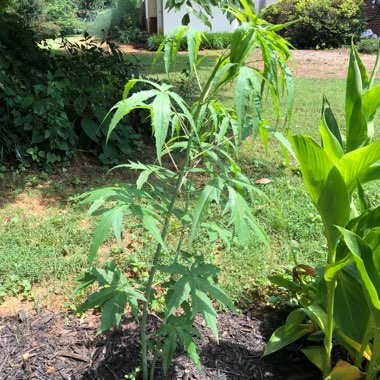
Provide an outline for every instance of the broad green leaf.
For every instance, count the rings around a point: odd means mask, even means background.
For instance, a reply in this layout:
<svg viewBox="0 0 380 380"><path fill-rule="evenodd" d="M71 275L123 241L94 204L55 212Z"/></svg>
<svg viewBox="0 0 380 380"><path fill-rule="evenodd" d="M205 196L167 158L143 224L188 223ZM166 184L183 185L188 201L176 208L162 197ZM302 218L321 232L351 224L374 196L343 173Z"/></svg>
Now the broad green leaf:
<svg viewBox="0 0 380 380"><path fill-rule="evenodd" d="M170 121L171 106L169 94L165 92L159 92L156 96L151 106L151 111L152 125L156 142L156 152L158 161L161 163L161 150L165 142L168 132L169 125Z"/></svg>
<svg viewBox="0 0 380 380"><path fill-rule="evenodd" d="M380 224L379 222L379 227L373 228L366 234L365 239L366 243L368 244L372 251L372 257L373 263L376 269L376 271L380 273Z"/></svg>
<svg viewBox="0 0 380 380"><path fill-rule="evenodd" d="M90 253L88 259L90 264L92 263L96 256L98 250L101 245L106 239L112 225L115 231L116 226L116 231L120 231L119 225L121 225L122 218L125 213L129 207L128 205L118 205L104 212L101 220L98 225L93 232L94 236L90 249Z"/></svg>
<svg viewBox="0 0 380 380"><path fill-rule="evenodd" d="M334 166L328 175L324 186L318 200L316 206L321 216L325 228L324 232L330 246L333 247L337 244L339 236L338 232L334 226L345 226L350 217L350 199L347 187L339 171Z"/></svg>
<svg viewBox="0 0 380 380"><path fill-rule="evenodd" d="M352 263L336 274L337 285L335 292L334 317L337 324L346 336L347 336L356 342L362 342L364 336L369 322L370 315L369 310L363 290L360 279L354 265Z"/></svg>
<svg viewBox="0 0 380 380"><path fill-rule="evenodd" d="M254 35L255 31L251 24L247 23L243 23L233 31L231 46L230 51L230 59L231 63L235 63L240 65L244 62L251 52L254 47L257 43L255 40Z"/></svg>
<svg viewBox="0 0 380 380"><path fill-rule="evenodd" d="M302 309L296 309L290 313L288 317L285 325L279 328L273 333L266 346L263 356L271 354L279 350L296 341L306 335L314 331L314 327L310 324L301 324L305 318L305 314Z"/></svg>
<svg viewBox="0 0 380 380"><path fill-rule="evenodd" d="M364 93L362 99L362 110L364 118L367 122L368 136L368 141L372 138L374 133L373 120L375 116L376 111L380 106L380 85L377 85Z"/></svg>
<svg viewBox="0 0 380 380"><path fill-rule="evenodd" d="M361 178L364 177L372 165L376 163L380 160L380 140L378 140L367 146L357 149L344 155L343 157L336 165L344 180L348 189L349 193L352 193L357 184L358 179L363 182Z"/></svg>
<svg viewBox="0 0 380 380"><path fill-rule="evenodd" d="M289 136L294 149L296 156L301 167L302 174L310 195L314 203L317 204L328 177L329 173L333 166L333 162L331 160L321 147L310 137L301 135Z"/></svg>
<svg viewBox="0 0 380 380"><path fill-rule="evenodd" d="M263 243L267 244L268 242L265 233L262 229L257 223L251 211L251 209L242 195L229 185L228 188L229 196L223 213L230 212L229 226L233 226L234 230L234 234L237 238L240 244L247 246L249 242L249 231L253 230L256 235Z"/></svg>
<svg viewBox="0 0 380 380"><path fill-rule="evenodd" d="M370 248L362 238L350 231L340 227L338 227L347 246L353 255L356 265L362 280L364 293L365 293L367 301L372 309L376 309L377 314L380 312L380 303L378 290L380 290L380 276L373 264L372 259L372 252Z"/></svg>
<svg viewBox="0 0 380 380"><path fill-rule="evenodd" d="M333 135L343 149L343 143L338 124L335 117L333 113L330 105L326 97L324 95L323 99L322 114L322 119L323 119L326 126Z"/></svg>
<svg viewBox="0 0 380 380"><path fill-rule="evenodd" d="M355 47L352 42L351 48L346 90L346 131L347 151L353 150L365 144L367 132L367 126L361 110L362 106L362 93L367 90L369 85L369 80L367 72L359 56Z"/></svg>
<svg viewBox="0 0 380 380"><path fill-rule="evenodd" d="M372 206L371 202L365 193L363 188L359 180L358 181L358 185L357 183L359 201L360 205L360 209L361 213L365 212L366 210L371 208Z"/></svg>
<svg viewBox="0 0 380 380"><path fill-rule="evenodd" d="M334 135L327 126L325 120L322 120L319 130L322 138L322 143L324 151L327 153L334 164L340 160L343 157L344 153L343 149L341 145Z"/></svg>
<svg viewBox="0 0 380 380"><path fill-rule="evenodd" d="M324 368L324 364L326 360L326 351L324 347L318 346L314 346L312 347L306 347L301 349L301 351L309 360L310 361L320 369L322 372Z"/></svg>
<svg viewBox="0 0 380 380"><path fill-rule="evenodd" d="M358 368L344 361L340 360L337 364L333 369L331 373L327 376L325 380L359 380L363 379L363 375L364 375Z"/></svg>
<svg viewBox="0 0 380 380"><path fill-rule="evenodd" d="M99 141L98 136L99 124L92 119L86 116L81 120L81 125L82 129L90 139L96 143L100 142Z"/></svg>
<svg viewBox="0 0 380 380"><path fill-rule="evenodd" d="M217 178L212 178L203 190L201 195L196 204L193 214L191 231L189 245L191 246L198 231L201 225L203 219L207 211L209 204L214 201L219 204L219 200L223 186L221 179Z"/></svg>

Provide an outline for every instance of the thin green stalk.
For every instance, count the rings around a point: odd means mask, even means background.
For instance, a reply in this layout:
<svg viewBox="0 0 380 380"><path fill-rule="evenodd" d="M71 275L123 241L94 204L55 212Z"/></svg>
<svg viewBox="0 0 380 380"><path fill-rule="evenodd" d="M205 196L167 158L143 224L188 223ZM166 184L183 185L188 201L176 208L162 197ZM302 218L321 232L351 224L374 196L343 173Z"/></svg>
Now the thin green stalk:
<svg viewBox="0 0 380 380"><path fill-rule="evenodd" d="M143 311L140 329L140 333L142 349L142 361L143 379L148 380L147 344L146 329L149 301L151 296L154 277L157 270L157 267L162 250L162 245L158 244L154 257L152 266L147 283L145 295L146 301L144 302ZM174 192L172 197L164 224L161 236L163 241L164 241L169 231L170 221L181 185L186 172L185 170L189 163L192 143L192 136L190 134L187 146L184 164L179 174Z"/></svg>
<svg viewBox="0 0 380 380"><path fill-rule="evenodd" d="M372 355L371 360L368 367L366 380L376 380L380 371L380 321L375 321L374 341L372 347Z"/></svg>
<svg viewBox="0 0 380 380"><path fill-rule="evenodd" d="M140 334L142 349L142 364L143 380L148 380L149 373L148 371L147 348L147 339L146 330L148 311L149 302L151 295L154 278L162 251L162 245L158 244L153 260L152 266L150 271L145 293L146 300L143 305L143 310L140 328ZM190 162L193 135L197 132L192 130L188 137L184 163L179 173L175 188L164 223L161 235L163 241L164 241L169 231L170 221L179 192L186 174L186 169ZM211 88L212 81L222 62L220 59L215 66L202 92L194 114L195 115L194 120L197 122L201 108L207 97ZM154 374L154 365L150 372Z"/></svg>
<svg viewBox="0 0 380 380"><path fill-rule="evenodd" d="M323 371L323 380L327 377L331 371L331 358L332 344L334 325L334 311L335 293L335 289L337 282L335 276L331 281L327 283L327 316L325 336L324 343L326 354ZM335 248L329 250L328 264L332 264L335 262L336 254Z"/></svg>

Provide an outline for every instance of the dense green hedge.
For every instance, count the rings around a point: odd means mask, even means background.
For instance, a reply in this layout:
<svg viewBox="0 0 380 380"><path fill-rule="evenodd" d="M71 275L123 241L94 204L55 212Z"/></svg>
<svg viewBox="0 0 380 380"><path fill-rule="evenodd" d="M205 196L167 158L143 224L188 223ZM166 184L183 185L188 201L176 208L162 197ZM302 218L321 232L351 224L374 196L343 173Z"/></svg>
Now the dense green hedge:
<svg viewBox="0 0 380 380"><path fill-rule="evenodd" d="M204 33L207 39L201 42L200 49L221 50L226 48L230 45L232 38L232 33L225 32L223 33ZM147 41L147 49L154 51L158 49L160 45L165 39L164 35L161 34L151 35ZM187 43L186 36L180 40L180 50L187 50Z"/></svg>
<svg viewBox="0 0 380 380"><path fill-rule="evenodd" d="M349 43L352 37L358 37L363 30L365 25L362 12L363 0L281 0L270 5L263 10L263 18L272 23L277 24L298 20L296 23L286 28L282 33L296 48L335 48Z"/></svg>
<svg viewBox="0 0 380 380"><path fill-rule="evenodd" d="M0 100L0 162L10 158L16 159L26 166L35 163L45 166L68 160L72 157L76 149L93 153L104 163L116 162L122 154L129 156L140 141L139 129L147 122L145 114L130 114L110 137L106 145L106 135L109 118L103 121L108 111L121 97L125 83L133 76L138 76L138 64L126 60L124 54L111 45L101 48L88 39L79 45L64 41L65 54L59 54L40 48L37 44L32 30L16 14L0 14Z"/></svg>

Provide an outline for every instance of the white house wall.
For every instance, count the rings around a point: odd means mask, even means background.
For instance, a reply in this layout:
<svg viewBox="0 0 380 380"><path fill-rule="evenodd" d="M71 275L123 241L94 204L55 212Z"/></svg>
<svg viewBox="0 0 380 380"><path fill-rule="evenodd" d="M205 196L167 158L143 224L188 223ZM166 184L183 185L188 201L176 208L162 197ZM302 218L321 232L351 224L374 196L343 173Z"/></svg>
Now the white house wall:
<svg viewBox="0 0 380 380"><path fill-rule="evenodd" d="M163 7L165 0L148 0L147 3L152 2L157 4L157 25L159 33L168 34L170 30L181 24L182 19L186 12L187 13L185 9L179 11L173 10L169 11ZM232 32L238 25L237 21L230 23L225 14L218 8L214 7L212 11L213 17L211 21L212 27L211 31L205 24L192 14L190 14L190 24L193 28L198 29L204 32ZM257 14L262 8L278 0L255 0L256 10ZM148 14L152 15L151 10ZM162 17L160 16L162 11Z"/></svg>
<svg viewBox="0 0 380 380"><path fill-rule="evenodd" d="M231 32L236 28L237 24L235 21L231 24L230 22L222 11L215 7L212 11L213 15L211 22L212 26L212 31L201 21L196 17L190 13L190 26L196 29L200 30L204 32ZM179 25L181 25L181 21L184 15L187 13L186 10L174 11L176 10L167 11L165 8L163 11L163 31L158 30L166 35L170 30Z"/></svg>

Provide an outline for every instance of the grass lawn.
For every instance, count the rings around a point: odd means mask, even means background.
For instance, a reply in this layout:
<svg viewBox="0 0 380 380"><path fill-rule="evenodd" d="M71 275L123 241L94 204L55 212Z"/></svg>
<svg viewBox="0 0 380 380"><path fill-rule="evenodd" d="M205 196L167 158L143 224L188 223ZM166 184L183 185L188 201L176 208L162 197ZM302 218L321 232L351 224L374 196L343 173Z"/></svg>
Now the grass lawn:
<svg viewBox="0 0 380 380"><path fill-rule="evenodd" d="M82 294L75 291L74 279L85 267L92 236L91 231L96 221L86 216L86 208L70 198L92 188L107 184L135 180L128 171L120 171L107 175L108 168L101 167L80 156L70 168L62 169L52 176L40 172L6 171L0 181L0 198L2 202L0 210L0 249L2 260L0 268L0 303L8 296L20 295L24 298L33 300L34 305L51 304L52 297L59 300L62 307L76 303ZM258 199L251 207L270 238L270 248L265 247L253 238L247 249L232 245L229 251L222 243L206 244L206 236L201 235L195 247L222 268L220 283L239 306L246 307L255 302L258 296L266 297L270 292L267 275L290 270L297 263L317 265L323 262L326 255L321 223L306 193L295 163L286 166L279 146L273 142L269 153L265 153L259 141L253 144L246 142L240 160L244 171L254 182L261 178L268 178L273 181L266 185L259 185L271 200ZM344 120L344 102L345 80L295 78L294 108L291 128L293 133L305 133L317 137L323 94L328 98L340 125ZM126 271L131 271L144 278L154 248L149 238L140 230L134 229L134 220L127 220L124 241L125 255L112 238L106 241L99 255L101 262L114 258ZM152 65L152 55L141 55L146 76L165 78L162 62ZM200 70L200 80L207 78L213 58L206 58ZM275 122L273 107L268 99L264 114L273 126ZM186 56L179 56L174 79L179 79L179 75L185 64ZM377 203L380 199L380 193L374 187L370 194ZM223 95L223 101L231 102L232 91Z"/></svg>

